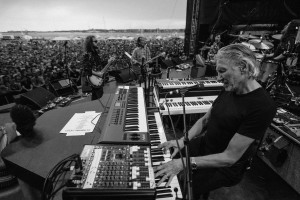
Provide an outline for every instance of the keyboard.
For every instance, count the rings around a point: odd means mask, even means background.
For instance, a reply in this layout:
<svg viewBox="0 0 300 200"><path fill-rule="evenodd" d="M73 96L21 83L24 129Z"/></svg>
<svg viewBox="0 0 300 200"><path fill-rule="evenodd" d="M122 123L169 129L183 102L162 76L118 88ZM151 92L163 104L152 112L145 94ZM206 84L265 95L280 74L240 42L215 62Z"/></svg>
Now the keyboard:
<svg viewBox="0 0 300 200"><path fill-rule="evenodd" d="M165 98L167 93L167 98L172 98L181 97L180 89L184 88L188 88L196 85L200 86L192 89L190 89L186 92L185 93L185 97L206 96L211 96L218 95L223 88L223 83L219 82L215 79L211 78L200 78L202 79L186 80L173 80L157 79L156 82L153 93L154 93L154 98L156 98L159 102L161 98Z"/></svg>
<svg viewBox="0 0 300 200"><path fill-rule="evenodd" d="M218 96L199 96L197 97L185 97L185 108L186 114L206 113L212 105L212 104L217 97ZM168 115L168 109L169 107L170 115L174 115L183 114L183 109L182 98L168 98L166 99L160 99L160 102L159 102L155 100L155 104L159 107L161 115Z"/></svg>
<svg viewBox="0 0 300 200"><path fill-rule="evenodd" d="M164 89L178 89L186 87L190 87L195 85L204 84L202 85L206 88L211 88L215 87L220 88L218 87L223 87L223 83L220 82L216 80L196 80L184 80L180 81L178 80L174 80L156 79L157 84Z"/></svg>
<svg viewBox="0 0 300 200"><path fill-rule="evenodd" d="M165 152L162 150L157 148L158 145L167 141L161 117L158 108L149 108L147 109L148 119L149 130L151 141L151 156L152 166L155 167L167 162L171 160L171 155L169 151ZM159 200L174 200L177 198L182 198L182 194L179 183L176 175L172 180L169 186L170 187L165 187L166 182L162 183L160 186L156 187L156 199ZM156 179L155 182L157 183L160 179Z"/></svg>
<svg viewBox="0 0 300 200"><path fill-rule="evenodd" d="M146 108L145 103L144 92L142 87L129 86L119 86L116 91L105 123L98 143L106 144L149 144L148 128L146 114Z"/></svg>

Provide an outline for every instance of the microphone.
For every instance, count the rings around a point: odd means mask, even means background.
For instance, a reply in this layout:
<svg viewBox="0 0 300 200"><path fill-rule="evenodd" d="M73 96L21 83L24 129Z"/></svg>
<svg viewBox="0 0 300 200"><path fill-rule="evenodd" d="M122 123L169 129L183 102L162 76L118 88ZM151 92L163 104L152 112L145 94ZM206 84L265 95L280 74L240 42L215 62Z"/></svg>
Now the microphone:
<svg viewBox="0 0 300 200"><path fill-rule="evenodd" d="M201 83L194 85L195 86L181 88L179 89L173 90L166 93L170 94L177 93L181 93L181 91L186 92L197 89L201 89L204 88L204 84L202 83Z"/></svg>

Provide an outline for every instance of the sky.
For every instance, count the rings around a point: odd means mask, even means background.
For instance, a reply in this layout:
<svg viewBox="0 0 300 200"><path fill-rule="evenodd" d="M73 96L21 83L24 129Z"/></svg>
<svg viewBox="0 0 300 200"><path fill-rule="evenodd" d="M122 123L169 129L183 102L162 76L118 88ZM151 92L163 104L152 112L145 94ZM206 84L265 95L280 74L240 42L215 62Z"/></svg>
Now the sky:
<svg viewBox="0 0 300 200"><path fill-rule="evenodd" d="M70 30L105 29L153 29L157 28L164 29L169 28L184 29L186 21L186 8L187 0L0 0L0 32L13 31L47 31Z"/></svg>

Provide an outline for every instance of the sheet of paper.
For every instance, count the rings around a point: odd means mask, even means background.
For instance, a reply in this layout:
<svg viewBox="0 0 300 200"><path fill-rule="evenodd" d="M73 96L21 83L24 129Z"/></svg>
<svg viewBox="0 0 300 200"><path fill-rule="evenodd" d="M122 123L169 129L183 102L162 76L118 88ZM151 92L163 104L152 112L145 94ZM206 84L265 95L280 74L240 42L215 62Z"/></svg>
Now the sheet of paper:
<svg viewBox="0 0 300 200"><path fill-rule="evenodd" d="M69 132L65 135L68 136L80 136L85 135L86 132L76 131L72 131L74 132Z"/></svg>
<svg viewBox="0 0 300 200"><path fill-rule="evenodd" d="M67 133L67 136L82 135L84 135L84 133L91 132L93 131L95 126L101 115L101 111L100 113L92 112L87 112L83 113L75 113L65 126L63 128L60 132L61 133Z"/></svg>

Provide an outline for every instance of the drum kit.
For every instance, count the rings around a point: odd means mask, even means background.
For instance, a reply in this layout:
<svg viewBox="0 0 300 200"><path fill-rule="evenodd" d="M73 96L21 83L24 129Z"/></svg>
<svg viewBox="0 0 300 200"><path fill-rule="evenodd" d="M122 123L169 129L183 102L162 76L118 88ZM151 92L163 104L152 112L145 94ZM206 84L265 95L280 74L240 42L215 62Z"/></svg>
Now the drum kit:
<svg viewBox="0 0 300 200"><path fill-rule="evenodd" d="M263 82L261 83L266 83L271 75L277 70L279 63L272 60L269 60L265 59L265 55L271 53L274 49L274 44L271 42L267 40L257 36L249 34L245 34L237 35L229 34L230 36L238 38L235 41L247 47L254 52L256 59L261 71L259 76L257 77L258 81ZM282 36L282 34L275 34L277 35L272 35L272 38L276 40L280 40Z"/></svg>
<svg viewBox="0 0 300 200"><path fill-rule="evenodd" d="M247 34L242 34L238 35L228 34L230 36L236 38L232 43L239 43L247 47L252 51L254 52L258 65L260 69L260 73L258 77L257 78L258 81L267 86L271 81L271 79L277 76L275 72L284 70L283 67L285 66L281 66L281 63L275 61L271 59L266 59L265 55L274 52L274 46L273 42L278 42L282 39L282 34L275 34L270 36L268 40L261 36L261 37L255 35ZM204 52L208 50L212 47L204 45L200 50L201 52L200 56L201 55L204 59L203 52ZM206 65L210 65L215 66L215 62L213 62L214 60L208 58L205 62ZM289 67L291 65L296 63L294 59L291 62L289 57L288 57L286 62L292 63L290 64L287 63L286 66Z"/></svg>

